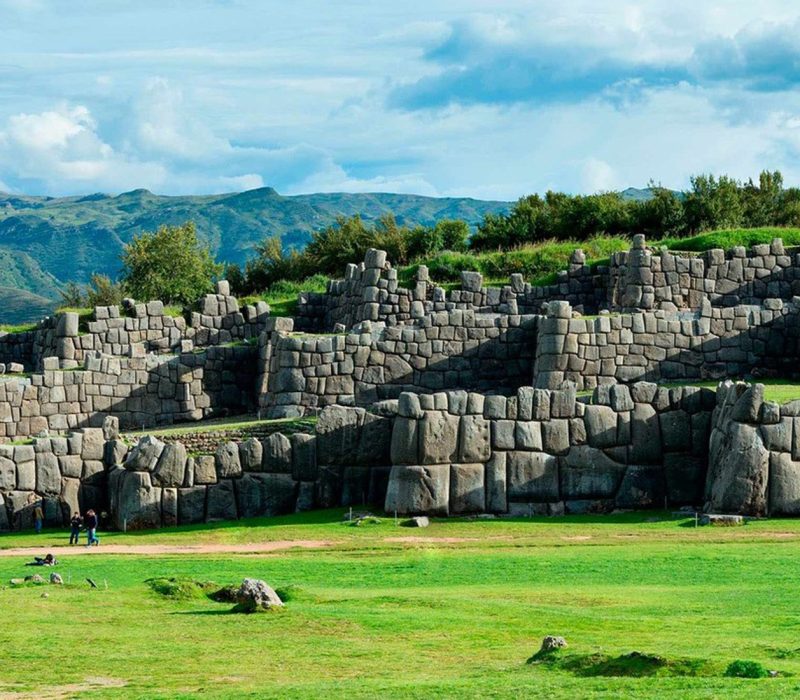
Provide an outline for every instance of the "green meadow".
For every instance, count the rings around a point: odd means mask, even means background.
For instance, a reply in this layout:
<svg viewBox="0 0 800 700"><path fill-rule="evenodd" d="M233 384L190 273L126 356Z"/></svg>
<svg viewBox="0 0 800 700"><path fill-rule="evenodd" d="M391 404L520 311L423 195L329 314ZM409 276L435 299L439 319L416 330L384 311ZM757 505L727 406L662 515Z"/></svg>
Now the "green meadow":
<svg viewBox="0 0 800 700"><path fill-rule="evenodd" d="M51 570L24 566L28 553L0 557L0 606L6 621L0 628L0 697L205 698L350 698L541 697L564 698L721 698L790 697L800 692L800 615L796 585L800 577L800 521L757 521L737 528L696 527L693 519L652 512L593 517L434 521L422 531L397 526L392 517L358 527L342 523L342 510L145 533L104 534L101 546L87 555L68 550L63 532L1 536L0 548L38 545L31 553L54 552L66 586L10 585L10 579ZM230 604L213 602L199 590L174 597L154 590L146 581L160 577L222 585L239 583L244 576L263 578L286 597L286 609L247 616L230 613ZM197 546L199 550L180 554L103 554L108 545ZM755 661L779 676L757 679L726 677L725 670L736 661ZM528 663L546 633L565 636L568 648L537 663ZM314 548L247 554L247 546L276 541L314 544ZM237 545L236 553L202 552L203 545Z"/></svg>

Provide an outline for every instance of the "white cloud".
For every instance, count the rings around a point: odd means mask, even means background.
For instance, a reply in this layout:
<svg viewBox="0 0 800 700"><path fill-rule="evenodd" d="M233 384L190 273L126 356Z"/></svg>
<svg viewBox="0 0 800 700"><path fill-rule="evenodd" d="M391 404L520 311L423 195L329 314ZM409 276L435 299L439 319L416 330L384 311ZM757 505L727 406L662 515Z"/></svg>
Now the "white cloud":
<svg viewBox="0 0 800 700"><path fill-rule="evenodd" d="M620 188L620 182L613 168L606 161L595 158L588 158L582 167L580 176L581 188L584 192L589 192L610 191Z"/></svg>
<svg viewBox="0 0 800 700"><path fill-rule="evenodd" d="M40 182L47 192L57 191L66 185L69 189L117 189L138 182L140 186L157 188L165 181L166 170L157 163L140 162L115 150L100 138L96 130L97 126L88 109L83 105L70 106L63 104L56 108L39 113L22 113L11 116L0 132L0 171L13 173L16 179Z"/></svg>

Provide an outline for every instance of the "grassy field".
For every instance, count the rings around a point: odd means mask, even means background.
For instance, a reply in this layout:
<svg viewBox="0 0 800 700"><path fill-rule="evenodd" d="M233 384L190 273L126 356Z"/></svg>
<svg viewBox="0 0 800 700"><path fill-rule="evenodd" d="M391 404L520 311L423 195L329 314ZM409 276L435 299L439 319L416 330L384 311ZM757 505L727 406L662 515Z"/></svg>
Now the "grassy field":
<svg viewBox="0 0 800 700"><path fill-rule="evenodd" d="M1 587L0 606L7 616L0 630L0 697L43 697L42 684L56 688L53 697L152 698L211 697L367 698L382 697L724 698L789 697L800 692L800 655L796 587L800 566L800 521L758 521L739 528L695 528L692 519L674 519L664 513L554 519L434 521L426 531L397 527L391 518L358 528L341 522L342 510L138 534L104 534L102 547L82 556L62 548L64 533L0 536L0 548L39 544L37 551L54 551L62 562L57 569L69 583L63 587ZM177 600L152 591L145 580L165 575L230 585L249 575L264 578L288 597L284 611L243 617L200 595ZM291 550L267 554L108 555L102 549L109 544L187 544L256 543L279 540L325 542L314 550ZM526 664L545 634L565 635L570 647L552 662ZM724 677L729 662L754 659L781 676L755 680ZM0 556L0 582L35 571L23 566L26 556ZM660 657L651 663L623 657L633 652ZM83 582L87 576L100 584L95 591Z"/></svg>
<svg viewBox="0 0 800 700"><path fill-rule="evenodd" d="M800 382L794 380L763 378L746 380L751 383L760 383L764 385L764 396L765 400L783 404L800 399ZM692 386L708 388L715 391L719 385L719 380L707 380L709 381L692 382L687 384L680 382L669 382L664 385L668 386Z"/></svg>

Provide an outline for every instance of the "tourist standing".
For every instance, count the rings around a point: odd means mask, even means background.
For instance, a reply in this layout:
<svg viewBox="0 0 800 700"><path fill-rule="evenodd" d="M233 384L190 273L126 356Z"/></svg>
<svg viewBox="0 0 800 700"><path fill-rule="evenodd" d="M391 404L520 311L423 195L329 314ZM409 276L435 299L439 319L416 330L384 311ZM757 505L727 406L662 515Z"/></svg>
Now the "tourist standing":
<svg viewBox="0 0 800 700"><path fill-rule="evenodd" d="M79 542L79 535L83 520L79 512L75 512L72 517L70 524L70 540L69 544L71 545L75 544L76 546Z"/></svg>
<svg viewBox="0 0 800 700"><path fill-rule="evenodd" d="M91 509L87 511L84 522L87 532L87 548L93 545L99 545L99 539L96 534L96 530L98 525L98 518L94 510Z"/></svg>
<svg viewBox="0 0 800 700"><path fill-rule="evenodd" d="M37 534L40 534L42 530L44 517L41 500L36 505L34 510L35 530Z"/></svg>

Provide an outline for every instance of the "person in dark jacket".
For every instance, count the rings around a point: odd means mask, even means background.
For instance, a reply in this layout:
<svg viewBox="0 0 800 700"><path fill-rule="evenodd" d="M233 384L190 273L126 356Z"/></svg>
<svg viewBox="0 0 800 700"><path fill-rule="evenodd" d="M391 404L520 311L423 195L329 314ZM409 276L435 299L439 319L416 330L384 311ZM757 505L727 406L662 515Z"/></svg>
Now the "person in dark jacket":
<svg viewBox="0 0 800 700"><path fill-rule="evenodd" d="M44 515L41 501L36 503L34 510L34 514L35 530L37 534L40 534L42 530L44 519Z"/></svg>
<svg viewBox="0 0 800 700"><path fill-rule="evenodd" d="M96 534L96 530L99 522L95 511L90 509L85 515L84 522L87 532L87 548L93 545L99 545L99 539Z"/></svg>
<svg viewBox="0 0 800 700"><path fill-rule="evenodd" d="M79 512L75 512L72 517L70 524L70 540L69 544L71 545L75 544L76 546L79 542L79 535L83 521Z"/></svg>

